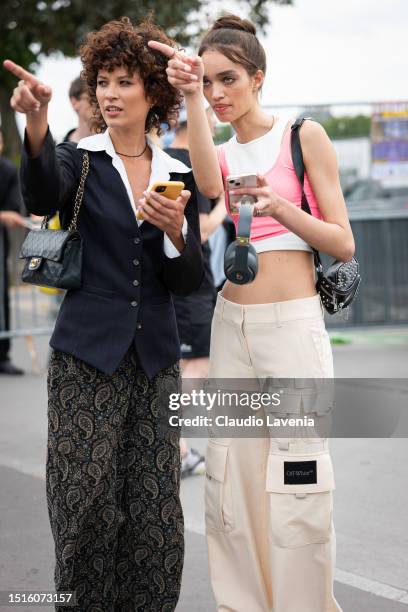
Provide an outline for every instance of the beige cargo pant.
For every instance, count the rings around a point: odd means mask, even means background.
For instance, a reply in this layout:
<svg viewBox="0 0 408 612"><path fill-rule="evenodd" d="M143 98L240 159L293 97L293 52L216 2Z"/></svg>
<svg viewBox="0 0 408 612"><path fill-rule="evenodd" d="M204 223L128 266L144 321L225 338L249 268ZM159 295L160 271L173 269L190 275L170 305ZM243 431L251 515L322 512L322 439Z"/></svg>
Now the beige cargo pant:
<svg viewBox="0 0 408 612"><path fill-rule="evenodd" d="M333 577L335 562L335 538L332 516L333 471L326 438L271 437L267 429L264 437L227 437L215 426L210 433L206 459L206 529L212 587L219 612L342 612L333 594ZM333 378L333 363L330 342L323 320L323 311L319 296L261 305L240 305L227 301L219 294L212 326L209 384L217 384L219 379L238 378L248 384L252 378L255 384L268 377L278 388L283 379L292 379L292 404L307 412L307 398L301 379ZM316 482L309 484L287 483L283 471L292 466L289 462L315 462Z"/></svg>

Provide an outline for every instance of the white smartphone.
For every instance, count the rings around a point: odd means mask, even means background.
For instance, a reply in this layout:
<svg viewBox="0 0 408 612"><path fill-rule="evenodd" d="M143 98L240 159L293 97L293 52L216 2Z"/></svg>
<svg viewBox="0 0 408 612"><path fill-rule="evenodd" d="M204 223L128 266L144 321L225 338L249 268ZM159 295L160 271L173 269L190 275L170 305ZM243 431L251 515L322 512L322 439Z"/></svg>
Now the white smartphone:
<svg viewBox="0 0 408 612"><path fill-rule="evenodd" d="M258 187L258 182L257 175L253 174L243 174L241 175L228 175L226 178L226 189L228 192L235 189L247 187ZM228 194L229 200L229 205L231 214L239 214L239 205L243 195L232 195ZM256 196L251 196L254 205L257 200Z"/></svg>
<svg viewBox="0 0 408 612"><path fill-rule="evenodd" d="M24 226L30 230L40 230L41 228L42 221L41 220L35 221L33 220L29 217L24 217Z"/></svg>

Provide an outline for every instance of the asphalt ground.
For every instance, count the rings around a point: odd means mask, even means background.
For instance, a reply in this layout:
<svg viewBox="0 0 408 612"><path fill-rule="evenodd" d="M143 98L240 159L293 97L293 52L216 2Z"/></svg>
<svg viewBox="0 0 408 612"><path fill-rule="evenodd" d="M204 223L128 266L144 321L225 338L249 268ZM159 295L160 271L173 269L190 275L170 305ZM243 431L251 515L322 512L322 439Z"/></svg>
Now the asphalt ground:
<svg viewBox="0 0 408 612"><path fill-rule="evenodd" d="M406 509L408 505L408 448L406 439L331 439L331 451L335 468L337 489L335 493L335 522L337 538L337 566L335 594L344 612L408 612L408 531L406 527ZM22 338L13 342L13 360L26 369L26 375L19 379L2 376L0 380L0 591L36 591L53 590L53 544L46 510L44 473L46 434L46 409L45 368L47 357L47 338L39 337L33 341L43 373L35 375L26 343ZM406 328L388 330L330 331L333 336L346 336L352 343L334 345L335 370L337 376L408 378L408 334ZM203 493L204 476L186 478L182 483L182 496L186 529L186 553L182 590L177 612L210 612L216 609L209 582L204 532ZM193 440L194 445L204 450L205 440ZM37 610L50 611L50 607L36 606ZM32 610L34 607L20 606L20 610ZM11 610L11 606L0 606L0 610Z"/></svg>

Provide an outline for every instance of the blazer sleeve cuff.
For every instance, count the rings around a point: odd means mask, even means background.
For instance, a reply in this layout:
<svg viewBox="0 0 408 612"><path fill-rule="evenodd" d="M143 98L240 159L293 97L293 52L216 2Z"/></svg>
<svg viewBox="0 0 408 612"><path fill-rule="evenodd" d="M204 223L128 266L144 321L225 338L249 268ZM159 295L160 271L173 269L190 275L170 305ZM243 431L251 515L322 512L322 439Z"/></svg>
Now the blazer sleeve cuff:
<svg viewBox="0 0 408 612"><path fill-rule="evenodd" d="M180 252L176 248L167 235L168 234L164 234L164 243L163 241L164 254L170 259L172 259L180 256ZM188 225L185 216L184 218L182 229L182 233L184 241L186 242L188 229Z"/></svg>

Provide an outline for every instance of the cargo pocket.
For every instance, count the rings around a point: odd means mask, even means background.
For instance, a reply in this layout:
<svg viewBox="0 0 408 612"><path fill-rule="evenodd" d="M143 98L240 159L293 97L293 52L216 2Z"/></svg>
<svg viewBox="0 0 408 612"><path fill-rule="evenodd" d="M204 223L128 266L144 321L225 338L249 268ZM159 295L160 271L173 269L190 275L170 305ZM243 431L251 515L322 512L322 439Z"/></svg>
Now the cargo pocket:
<svg viewBox="0 0 408 612"><path fill-rule="evenodd" d="M205 507L206 528L218 531L228 532L234 529L234 520L233 516L231 484L228 472L228 446L210 442L208 443L206 457Z"/></svg>
<svg viewBox="0 0 408 612"><path fill-rule="evenodd" d="M319 324L316 326L312 325L310 328L310 332L312 341L321 371L321 378L329 377L333 377L333 357L329 335L323 323Z"/></svg>
<svg viewBox="0 0 408 612"><path fill-rule="evenodd" d="M268 460L266 489L269 494L270 504L270 519L272 540L275 545L285 548L296 548L312 544L324 543L330 540L333 507L332 492L335 487L331 459L328 453L301 456L270 454Z"/></svg>

